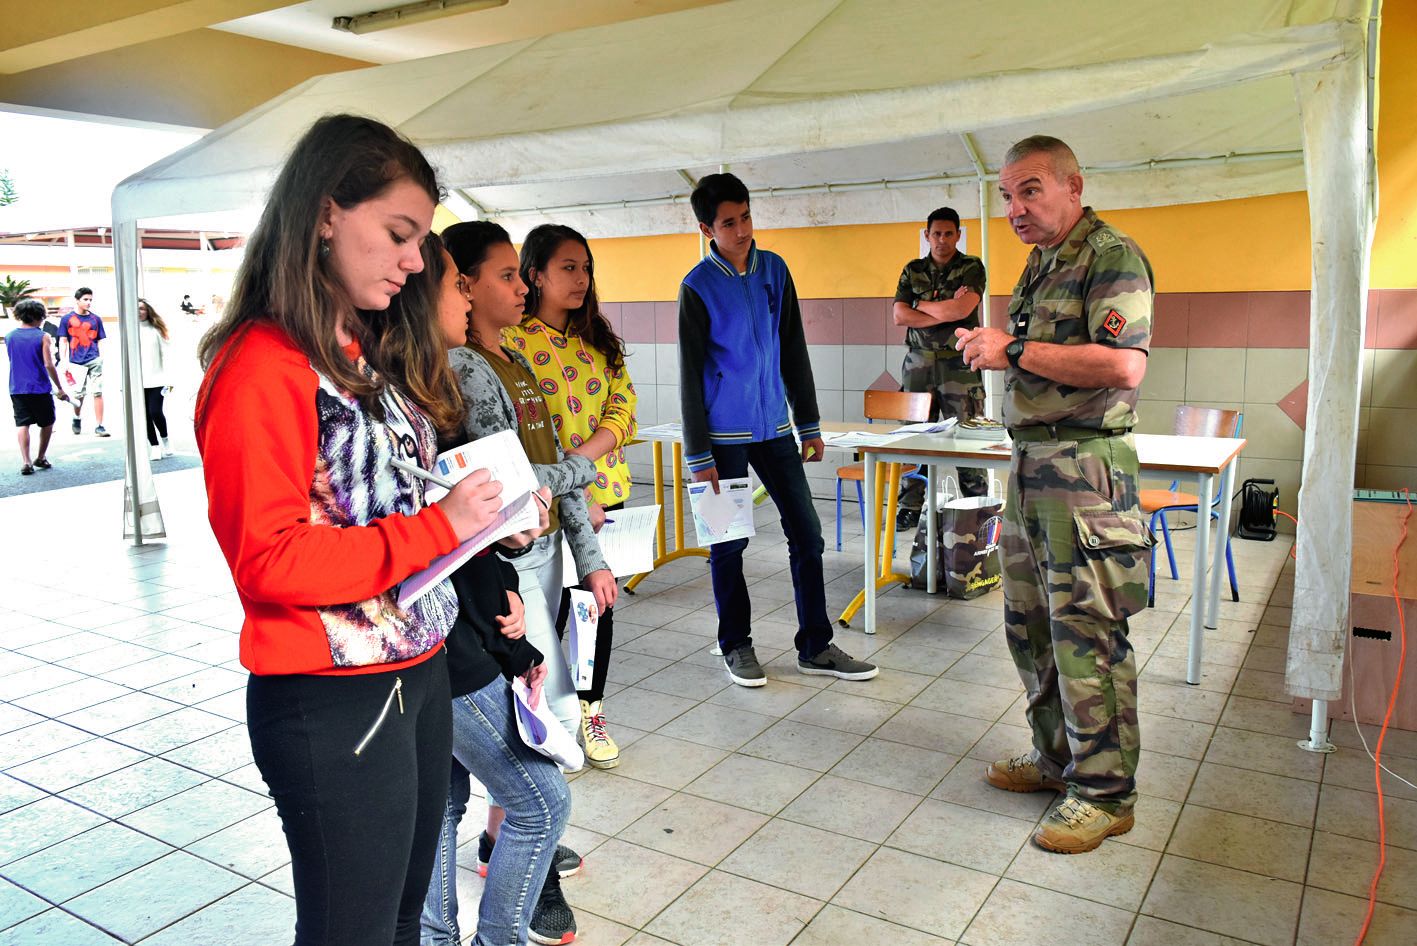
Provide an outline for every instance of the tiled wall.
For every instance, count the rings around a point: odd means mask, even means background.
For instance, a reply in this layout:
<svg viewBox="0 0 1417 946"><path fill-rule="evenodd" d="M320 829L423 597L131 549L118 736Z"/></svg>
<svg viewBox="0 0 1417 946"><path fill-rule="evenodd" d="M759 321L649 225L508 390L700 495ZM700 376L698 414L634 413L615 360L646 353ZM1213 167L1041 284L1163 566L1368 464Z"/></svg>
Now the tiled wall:
<svg viewBox="0 0 1417 946"><path fill-rule="evenodd" d="M1166 293L1157 296L1153 343L1139 408L1141 432L1169 433L1175 406L1185 404L1243 409L1246 444L1239 476L1273 478L1280 487L1282 509L1295 512L1301 468L1309 338L1309 293L1301 292ZM1375 290L1370 293L1356 475L1358 485L1376 488L1417 487L1417 290ZM860 421L863 390L871 387L897 389L905 332L891 324L889 298L804 299L803 315L823 419ZM630 371L638 393L641 424L679 420L678 384L677 305L672 302L607 303L605 312L628 343ZM832 492L836 456L807 468L820 497ZM648 447L631 451L637 480L648 480ZM1008 297L991 297L991 322L1001 324Z"/></svg>

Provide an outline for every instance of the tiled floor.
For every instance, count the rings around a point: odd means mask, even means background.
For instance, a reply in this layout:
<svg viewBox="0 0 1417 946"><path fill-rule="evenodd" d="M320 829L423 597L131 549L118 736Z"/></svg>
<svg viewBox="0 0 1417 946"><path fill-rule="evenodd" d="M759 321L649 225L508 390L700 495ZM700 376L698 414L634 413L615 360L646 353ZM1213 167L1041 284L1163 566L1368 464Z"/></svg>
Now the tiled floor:
<svg viewBox="0 0 1417 946"><path fill-rule="evenodd" d="M792 664L793 610L782 537L764 511L747 563L756 613L755 638L772 680L760 691L731 687L710 649L715 620L703 561L679 561L655 574L617 608L617 652L607 713L625 752L619 769L576 776L571 843L588 856L586 871L565 883L586 946L916 944L1007 946L1053 942L1163 946L1248 943L1326 946L1353 942L1377 853L1372 767L1349 724L1334 725L1335 756L1306 755L1294 746L1307 721L1289 712L1282 676L1291 579L1283 544L1236 543L1243 601L1223 604L1221 628L1209 634L1202 686L1184 685L1186 584L1163 580L1158 606L1132 622L1141 662L1142 755L1137 829L1086 856L1049 856L1027 839L1053 797L999 793L980 781L985 761L1026 747L1019 686L1001 638L999 596L957 603L894 590L881 601L879 635L840 631L840 643L886 668L875 682L852 684L798 676ZM0 502L7 562L0 603L0 944L83 946L119 942L157 946L288 943L294 914L284 842L244 738L244 675L235 659L238 616L225 566L207 532L200 481L193 470L161 479L171 541L133 550L115 538L121 494L114 483ZM1369 944L1417 943L1417 791L1388 780L1389 857ZM854 545L827 558L829 604L840 609L859 586L860 529L848 526ZM1390 766L1417 781L1417 732L1389 734ZM476 904L480 879L462 870L463 903Z"/></svg>

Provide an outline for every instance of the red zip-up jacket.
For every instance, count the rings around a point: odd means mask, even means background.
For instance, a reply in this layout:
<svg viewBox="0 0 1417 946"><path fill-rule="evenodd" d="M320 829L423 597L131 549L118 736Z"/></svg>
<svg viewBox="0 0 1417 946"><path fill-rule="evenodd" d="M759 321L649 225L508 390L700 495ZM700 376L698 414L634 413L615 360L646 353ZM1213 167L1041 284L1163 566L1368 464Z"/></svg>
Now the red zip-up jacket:
<svg viewBox="0 0 1417 946"><path fill-rule="evenodd" d="M259 322L230 339L204 380L198 399L197 443L203 459L211 526L229 565L246 616L240 635L240 662L255 674L350 674L400 669L429 658L442 643L457 612L456 597L447 581L404 611L395 602L398 583L457 546L457 539L443 510L424 503L422 482L392 469L387 460L396 456L429 468L436 453L436 432L426 415L392 389L382 399L388 416L381 424L314 370L308 358L276 326ZM356 343L345 351L367 372Z"/></svg>

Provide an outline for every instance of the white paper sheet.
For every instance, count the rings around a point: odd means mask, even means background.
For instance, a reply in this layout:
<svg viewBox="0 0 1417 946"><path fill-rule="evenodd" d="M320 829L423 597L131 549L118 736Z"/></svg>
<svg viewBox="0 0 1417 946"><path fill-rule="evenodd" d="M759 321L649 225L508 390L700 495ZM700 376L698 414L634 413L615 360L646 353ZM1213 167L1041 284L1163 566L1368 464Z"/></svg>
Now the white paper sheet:
<svg viewBox="0 0 1417 946"><path fill-rule="evenodd" d="M698 542L704 546L731 540L750 537L755 534L753 518L752 483L750 478L719 479L720 492L714 494L711 483L689 483L688 490Z"/></svg>
<svg viewBox="0 0 1417 946"><path fill-rule="evenodd" d="M614 576L624 577L652 571L654 567L654 543L660 508L658 504L611 511L597 536L602 555ZM570 587L578 583L577 571L569 542L563 538L563 587Z"/></svg>

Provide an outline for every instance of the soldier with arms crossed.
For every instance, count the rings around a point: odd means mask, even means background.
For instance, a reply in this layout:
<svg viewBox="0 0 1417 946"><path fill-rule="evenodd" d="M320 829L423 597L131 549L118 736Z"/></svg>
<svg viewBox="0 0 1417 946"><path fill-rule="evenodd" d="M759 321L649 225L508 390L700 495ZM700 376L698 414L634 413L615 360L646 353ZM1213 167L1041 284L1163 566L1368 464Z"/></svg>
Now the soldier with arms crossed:
<svg viewBox="0 0 1417 946"><path fill-rule="evenodd" d="M1132 828L1139 745L1136 666L1126 619L1147 605L1147 552L1153 541L1138 506L1138 460L1131 430L1136 422L1137 389L1146 369L1154 296L1151 266L1136 243L1081 204L1083 180L1072 149L1058 139L1036 135L1014 145L1006 155L998 183L1009 221L1023 242L1035 245L1009 304L1009 332L987 327L957 331L965 361L971 368L1006 371L1003 414L1014 442L1002 549L1006 634L1027 692L1027 715L1034 742L1033 751L989 765L985 779L997 788L1018 792L1053 790L1067 793L1033 835L1040 847L1062 853L1085 852Z"/></svg>

